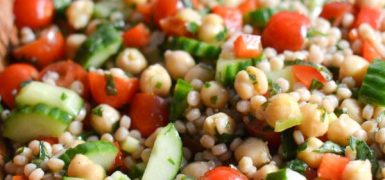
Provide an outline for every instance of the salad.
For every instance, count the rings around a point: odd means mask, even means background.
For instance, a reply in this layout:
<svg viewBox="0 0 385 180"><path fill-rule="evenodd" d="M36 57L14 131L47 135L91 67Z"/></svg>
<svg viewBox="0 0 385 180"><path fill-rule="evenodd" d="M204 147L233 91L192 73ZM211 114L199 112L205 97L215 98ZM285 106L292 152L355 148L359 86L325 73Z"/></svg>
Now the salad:
<svg viewBox="0 0 385 180"><path fill-rule="evenodd" d="M11 47L7 57L8 61L0 75L0 179L11 180L128 180L132 179L155 180L263 180L303 180L307 179L356 180L385 179L385 0L355 0L343 1L321 0L84 0L13 0L14 23L18 30L19 43Z"/></svg>

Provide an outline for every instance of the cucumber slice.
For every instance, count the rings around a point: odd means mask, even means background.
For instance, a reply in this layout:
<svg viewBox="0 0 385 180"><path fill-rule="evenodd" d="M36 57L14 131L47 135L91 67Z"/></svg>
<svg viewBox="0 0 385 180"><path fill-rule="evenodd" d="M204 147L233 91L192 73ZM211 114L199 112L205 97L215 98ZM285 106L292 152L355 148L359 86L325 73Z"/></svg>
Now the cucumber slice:
<svg viewBox="0 0 385 180"><path fill-rule="evenodd" d="M130 180L130 178L126 175L119 171L116 171L107 179L112 180Z"/></svg>
<svg viewBox="0 0 385 180"><path fill-rule="evenodd" d="M217 46L213 45L193 39L184 37L174 37L172 38L171 38L168 44L169 48L175 50L182 50L187 52L194 56L199 58L210 59L217 59L221 51L221 48Z"/></svg>
<svg viewBox="0 0 385 180"><path fill-rule="evenodd" d="M58 108L74 116L78 115L79 112L83 106L83 100L78 94L71 90L64 88L56 86L49 85L41 82L36 81L32 81L23 87L19 92L15 99L17 106L21 107L27 105L35 105L40 103L49 105L50 106Z"/></svg>
<svg viewBox="0 0 385 180"><path fill-rule="evenodd" d="M119 49L122 43L122 39L120 33L110 24L102 24L96 31L90 35L77 51L75 58L83 67L87 69L91 67L97 68L103 65L107 61L109 57L116 53Z"/></svg>
<svg viewBox="0 0 385 180"><path fill-rule="evenodd" d="M5 121L4 126L4 130L3 135L15 141L20 142L25 142L41 137L59 137L63 133L70 123L73 116L59 109L48 106L44 104L38 104L34 106L25 106L21 108L15 110Z"/></svg>
<svg viewBox="0 0 385 180"><path fill-rule="evenodd" d="M105 170L109 170L113 165L115 161L115 157L117 156L118 152L118 150L114 144L109 142L101 141L92 141L81 144L80 144L73 148L67 150L64 154L59 157L61 159L65 162L65 166L67 167L72 159L76 154L82 154L86 156L95 163L96 163L102 166Z"/></svg>
<svg viewBox="0 0 385 180"><path fill-rule="evenodd" d="M381 106L385 106L385 61L379 60L374 60L369 66L363 82L361 87L359 91L359 100L364 103Z"/></svg>
<svg viewBox="0 0 385 180"><path fill-rule="evenodd" d="M172 123L169 123L166 127L162 128L156 138L155 143L153 148L147 165L143 175L142 180L155 180L153 179L165 180L174 179L180 168L182 160L182 142L176 129Z"/></svg>
<svg viewBox="0 0 385 180"><path fill-rule="evenodd" d="M306 180L306 178L301 174L288 168L285 168L278 171L271 173L267 175L266 180Z"/></svg>
<svg viewBox="0 0 385 180"><path fill-rule="evenodd" d="M187 99L187 97L190 91L193 89L191 85L185 81L181 79L178 79L174 91L173 99L172 100L170 110L170 121L173 122L177 120L177 118L179 118L181 117L188 106Z"/></svg>

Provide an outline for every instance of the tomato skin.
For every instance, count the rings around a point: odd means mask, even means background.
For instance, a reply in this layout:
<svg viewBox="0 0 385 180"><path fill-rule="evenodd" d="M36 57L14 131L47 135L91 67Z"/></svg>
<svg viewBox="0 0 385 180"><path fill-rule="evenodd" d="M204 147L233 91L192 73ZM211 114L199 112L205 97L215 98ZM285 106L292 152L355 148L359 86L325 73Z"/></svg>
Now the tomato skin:
<svg viewBox="0 0 385 180"><path fill-rule="evenodd" d="M333 21L333 25L336 26L338 26L341 22L344 15L345 14L351 12L355 11L354 10L353 4L352 4L348 2L331 2L324 5L321 13L320 16L331 21Z"/></svg>
<svg viewBox="0 0 385 180"><path fill-rule="evenodd" d="M14 57L21 59L25 58L29 59L35 63L40 67L44 67L56 60L60 59L64 55L65 47L65 41L63 35L58 31L55 28L51 27L42 32L38 39L30 43L20 47L14 50L13 53Z"/></svg>
<svg viewBox="0 0 385 180"><path fill-rule="evenodd" d="M358 28L361 24L366 23L370 25L373 29L377 30L381 27L381 23L383 18L383 15L381 9L373 8L368 7L364 6L365 7L361 7L354 23L353 27Z"/></svg>
<svg viewBox="0 0 385 180"><path fill-rule="evenodd" d="M275 49L280 53L286 50L296 51L300 50L304 45L307 31L307 27L311 24L308 18L298 13L294 12L286 12L282 11L277 13L272 16L265 29L262 34L262 43L264 47L271 47Z"/></svg>
<svg viewBox="0 0 385 180"><path fill-rule="evenodd" d="M164 126L168 123L168 105L165 99L161 97L152 94L144 93L137 93L134 97L130 106L129 111L129 115L132 121L132 125L134 129L138 129L145 138L150 135L158 128Z"/></svg>
<svg viewBox="0 0 385 180"><path fill-rule="evenodd" d="M327 82L327 81L319 71L313 67L309 66L298 65L294 65L293 67L292 65L293 71L293 73L296 79L306 86L308 88L310 87L313 80L314 79L315 79L324 84Z"/></svg>
<svg viewBox="0 0 385 180"><path fill-rule="evenodd" d="M178 0L156 0L152 8L153 14L153 16L155 23L159 25L161 19L171 16L175 15L177 12L177 8Z"/></svg>
<svg viewBox="0 0 385 180"><path fill-rule="evenodd" d="M243 18L241 11L235 8L232 8L220 6L217 6L212 9L213 13L214 13L220 16L224 19L224 23L226 27L230 30L230 32L237 30L239 30L242 28Z"/></svg>
<svg viewBox="0 0 385 180"><path fill-rule="evenodd" d="M120 108L124 105L130 102L133 96L136 92L138 90L139 84L138 80L136 78L126 79L121 78L117 77L113 77L113 79L117 93L116 95L108 95L106 89L106 85L107 83L104 75L96 73L97 72L89 72L88 75L88 80L91 93L92 96L95 102L99 104L107 104L115 108Z"/></svg>
<svg viewBox="0 0 385 180"><path fill-rule="evenodd" d="M66 60L68 61L61 61L53 63L47 66L41 71L39 75L39 79L42 80L45 74L49 71L55 72L59 74L59 78L56 82L55 80L56 85L67 88L70 88L73 82L75 81L79 81L82 83L83 87L83 91L82 95L85 99L88 95L88 91L89 89L88 87L87 72L83 67L76 63L70 60Z"/></svg>
<svg viewBox="0 0 385 180"><path fill-rule="evenodd" d="M12 107L15 105L14 94L13 95L14 90L19 90L22 83L27 81L36 79L38 76L38 72L36 68L28 64L20 63L16 64L13 64L7 67L4 71L0 73L0 95L7 106Z"/></svg>
<svg viewBox="0 0 385 180"><path fill-rule="evenodd" d="M219 166L207 172L206 172L204 176L199 178L199 180L248 180L248 178L239 171L235 169L225 166Z"/></svg>
<svg viewBox="0 0 385 180"><path fill-rule="evenodd" d="M52 0L15 0L14 4L14 8L13 10L15 17L15 21L16 25L20 28L25 27L29 27L34 29L43 27L48 25L52 22L54 15L54 5Z"/></svg>
<svg viewBox="0 0 385 180"><path fill-rule="evenodd" d="M191 34L187 29L187 24L182 20L178 18L174 17L169 17L161 19L160 22L159 21L160 27L167 35L174 36L190 36Z"/></svg>
<svg viewBox="0 0 385 180"><path fill-rule="evenodd" d="M129 47L141 47L147 45L149 42L150 33L148 29L144 24L140 23L134 27L124 32L123 35L124 44Z"/></svg>

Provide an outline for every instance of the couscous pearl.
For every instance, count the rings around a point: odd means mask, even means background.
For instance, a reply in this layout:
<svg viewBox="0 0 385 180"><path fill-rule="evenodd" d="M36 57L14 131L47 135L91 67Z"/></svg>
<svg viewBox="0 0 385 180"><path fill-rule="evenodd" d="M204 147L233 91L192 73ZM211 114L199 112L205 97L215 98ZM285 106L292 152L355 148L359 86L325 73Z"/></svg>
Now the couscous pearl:
<svg viewBox="0 0 385 180"><path fill-rule="evenodd" d="M68 130L68 131L74 135L78 135L82 132L83 128L83 124L79 121L74 121L69 125Z"/></svg>
<svg viewBox="0 0 385 180"><path fill-rule="evenodd" d="M296 144L299 144L297 145L304 143L305 141L304 136L302 132L298 130L295 130L293 133L294 141L295 139Z"/></svg>
<svg viewBox="0 0 385 180"><path fill-rule="evenodd" d="M37 167L37 165L32 163L30 163L24 166L24 172L25 176L29 176L33 170L34 171Z"/></svg>
<svg viewBox="0 0 385 180"><path fill-rule="evenodd" d="M142 137L142 136L139 130L133 129L135 130L132 130L129 132L130 136L131 136L137 139L141 139Z"/></svg>
<svg viewBox="0 0 385 180"><path fill-rule="evenodd" d="M116 140L120 142L121 141L125 140L125 138L129 135L129 131L125 128L124 127L120 127L115 133L114 136Z"/></svg>
<svg viewBox="0 0 385 180"><path fill-rule="evenodd" d="M187 101L189 105L194 107L199 105L200 101L200 97L199 92L195 91L190 91L187 97Z"/></svg>
<svg viewBox="0 0 385 180"><path fill-rule="evenodd" d="M251 174L252 172L256 172L256 168L253 164L253 162L251 158L247 156L243 156L245 157L242 157L238 164L239 170L244 173L247 174Z"/></svg>
<svg viewBox="0 0 385 180"><path fill-rule="evenodd" d="M34 140L30 142L28 147L32 150L33 154L36 155L39 153L39 141L35 140Z"/></svg>
<svg viewBox="0 0 385 180"><path fill-rule="evenodd" d="M347 85L347 87L351 88L355 87L356 83L354 79L351 77L344 77L341 82Z"/></svg>
<svg viewBox="0 0 385 180"><path fill-rule="evenodd" d="M282 69L284 66L284 62L283 58L281 58L278 56L274 57L272 57L270 61L271 67L271 69L275 71L278 70Z"/></svg>
<svg viewBox="0 0 385 180"><path fill-rule="evenodd" d="M186 115L187 120L192 122L193 121L197 119L201 116L201 113L199 109L198 108L194 108L190 110L189 110Z"/></svg>
<svg viewBox="0 0 385 180"><path fill-rule="evenodd" d="M376 142L380 144L384 144L385 142L385 128L382 128L380 129L376 132L375 137Z"/></svg>
<svg viewBox="0 0 385 180"><path fill-rule="evenodd" d="M120 127L122 127L128 129L130 128L131 124L131 118L129 116L123 115L121 118L119 123Z"/></svg>
<svg viewBox="0 0 385 180"><path fill-rule="evenodd" d="M195 90L200 90L203 86L204 84L202 80L198 79L193 79L190 83Z"/></svg>
<svg viewBox="0 0 385 180"><path fill-rule="evenodd" d="M13 162L17 165L21 166L26 164L28 161L28 159L23 155L17 155L13 158Z"/></svg>
<svg viewBox="0 0 385 180"><path fill-rule="evenodd" d="M226 144L220 143L222 144L218 144L214 146L211 148L213 155L218 156L226 152L227 151L227 147Z"/></svg>
<svg viewBox="0 0 385 180"><path fill-rule="evenodd" d="M110 133L106 133L102 135L101 138L102 141L113 142L114 142L114 138Z"/></svg>
<svg viewBox="0 0 385 180"><path fill-rule="evenodd" d="M368 120L371 119L374 113L374 108L373 106L368 104L368 105L365 106L362 111L362 117Z"/></svg>
<svg viewBox="0 0 385 180"><path fill-rule="evenodd" d="M62 134L59 138L59 143L63 144L63 145L67 146L71 145L74 140L74 137L70 134L72 133L66 132Z"/></svg>
<svg viewBox="0 0 385 180"><path fill-rule="evenodd" d="M333 93L337 88L337 85L335 81L330 81L328 82L327 82L323 88L323 92L327 94Z"/></svg>
<svg viewBox="0 0 385 180"><path fill-rule="evenodd" d="M186 125L187 131L191 134L195 134L196 133L196 129L195 125L191 122L187 122Z"/></svg>
<svg viewBox="0 0 385 180"><path fill-rule="evenodd" d="M49 169L54 172L57 172L63 169L64 165L64 161L55 157L54 157L50 159L49 159L47 163Z"/></svg>
<svg viewBox="0 0 385 180"><path fill-rule="evenodd" d="M242 101L238 101L236 105L237 112L238 110L240 113L244 113L244 114L249 112L250 106L250 105L249 101L245 100L240 100Z"/></svg>
<svg viewBox="0 0 385 180"><path fill-rule="evenodd" d="M184 123L182 121L178 120L175 122L175 127L179 133L185 133L186 132L186 128Z"/></svg>
<svg viewBox="0 0 385 180"><path fill-rule="evenodd" d="M200 139L200 143L201 143L203 147L208 148L212 148L215 144L215 140L212 136L208 135L203 135Z"/></svg>
<svg viewBox="0 0 385 180"><path fill-rule="evenodd" d="M40 168L33 170L29 176L28 175L29 179L30 180L40 180L42 179L44 175L44 171Z"/></svg>
<svg viewBox="0 0 385 180"><path fill-rule="evenodd" d="M284 78L278 78L276 81L276 82L280 87L282 92L287 92L289 90L290 86L290 84L288 80Z"/></svg>
<svg viewBox="0 0 385 180"><path fill-rule="evenodd" d="M59 153L64 150L64 148L62 144L54 144L52 147L52 151L53 155L55 155Z"/></svg>
<svg viewBox="0 0 385 180"><path fill-rule="evenodd" d="M337 89L337 97L340 99L346 99L351 97L352 96L352 92L347 88L341 87Z"/></svg>

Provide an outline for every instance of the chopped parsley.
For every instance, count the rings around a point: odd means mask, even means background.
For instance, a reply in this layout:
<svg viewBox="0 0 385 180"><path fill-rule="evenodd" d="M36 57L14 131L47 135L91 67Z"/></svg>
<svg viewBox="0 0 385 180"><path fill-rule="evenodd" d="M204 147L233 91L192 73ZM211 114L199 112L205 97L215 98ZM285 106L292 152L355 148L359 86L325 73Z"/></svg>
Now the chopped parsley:
<svg viewBox="0 0 385 180"><path fill-rule="evenodd" d="M307 147L307 142L303 142L305 143L300 144L297 149L297 153L298 152L304 151Z"/></svg>
<svg viewBox="0 0 385 180"><path fill-rule="evenodd" d="M169 156L167 160L170 164L174 165L175 165L175 164L174 160L170 157Z"/></svg>
<svg viewBox="0 0 385 180"><path fill-rule="evenodd" d="M20 154L23 153L25 147L21 147L16 150L16 154Z"/></svg>
<svg viewBox="0 0 385 180"><path fill-rule="evenodd" d="M327 36L327 34L319 31L313 28L312 28L310 29L309 29L306 36L309 38L317 36Z"/></svg>
<svg viewBox="0 0 385 180"><path fill-rule="evenodd" d="M92 110L92 114L93 114L100 117L103 116L103 112L102 107L98 106L100 107L97 107Z"/></svg>
<svg viewBox="0 0 385 180"><path fill-rule="evenodd" d="M295 160L292 160L288 162L287 161L286 167L298 172L302 174L304 174L306 170L308 167L308 165L304 162L298 159L293 159Z"/></svg>
<svg viewBox="0 0 385 180"><path fill-rule="evenodd" d="M117 88L116 90L114 79L112 75L110 74L105 74L106 87L104 88L106 88L106 92L108 96L113 96L117 95Z"/></svg>
<svg viewBox="0 0 385 180"><path fill-rule="evenodd" d="M35 165L40 166L42 162L45 162L43 161L49 158L49 157L47 153L47 150L43 142L44 141L39 141L39 153L37 157L33 160L32 159L32 163L37 164Z"/></svg>
<svg viewBox="0 0 385 180"><path fill-rule="evenodd" d="M191 22L187 24L187 31L188 31L193 34L194 34L198 31L199 27L199 25L198 24L194 22Z"/></svg>
<svg viewBox="0 0 385 180"><path fill-rule="evenodd" d="M210 88L211 86L210 82L206 82L204 85L204 88Z"/></svg>
<svg viewBox="0 0 385 180"><path fill-rule="evenodd" d="M258 83L256 79L256 75L254 74L250 74L248 71L249 78L252 82L253 84L257 84Z"/></svg>
<svg viewBox="0 0 385 180"><path fill-rule="evenodd" d="M385 111L383 111L377 116L376 120L378 123L382 122L385 118Z"/></svg>
<svg viewBox="0 0 385 180"><path fill-rule="evenodd" d="M227 37L228 31L226 27L225 27L223 31L219 32L215 37L216 40L218 41L222 41L226 39Z"/></svg>
<svg viewBox="0 0 385 180"><path fill-rule="evenodd" d="M325 153L332 153L340 155L343 155L345 152L344 148L330 141L326 141L322 146L312 152Z"/></svg>
<svg viewBox="0 0 385 180"><path fill-rule="evenodd" d="M334 111L334 112L337 117L338 117L342 114L347 114L347 109L345 108L339 108Z"/></svg>
<svg viewBox="0 0 385 180"><path fill-rule="evenodd" d="M63 92L61 95L60 99L63 101L65 101L67 98L68 97L66 93Z"/></svg>
<svg viewBox="0 0 385 180"><path fill-rule="evenodd" d="M324 122L328 120L328 113L325 111L323 111L321 117L321 122Z"/></svg>
<svg viewBox="0 0 385 180"><path fill-rule="evenodd" d="M276 95L277 94L281 92L281 87L276 83L269 79L269 92L270 96Z"/></svg>
<svg viewBox="0 0 385 180"><path fill-rule="evenodd" d="M211 96L210 99L211 104L215 105L217 103L218 97L219 96Z"/></svg>
<svg viewBox="0 0 385 180"><path fill-rule="evenodd" d="M357 139L353 137L350 137L349 140L349 145L352 150L357 152L357 157L355 157L359 160L364 160L368 159L371 162L372 174L376 174L377 170L378 170L379 164L374 150L368 146L365 141Z"/></svg>
<svg viewBox="0 0 385 180"><path fill-rule="evenodd" d="M160 89L162 87L162 83L158 81L155 86L156 89Z"/></svg>
<svg viewBox="0 0 385 180"><path fill-rule="evenodd" d="M311 82L310 88L311 90L316 89L320 89L324 86L323 83L316 79L313 79Z"/></svg>

